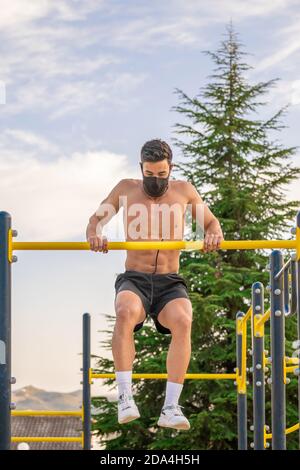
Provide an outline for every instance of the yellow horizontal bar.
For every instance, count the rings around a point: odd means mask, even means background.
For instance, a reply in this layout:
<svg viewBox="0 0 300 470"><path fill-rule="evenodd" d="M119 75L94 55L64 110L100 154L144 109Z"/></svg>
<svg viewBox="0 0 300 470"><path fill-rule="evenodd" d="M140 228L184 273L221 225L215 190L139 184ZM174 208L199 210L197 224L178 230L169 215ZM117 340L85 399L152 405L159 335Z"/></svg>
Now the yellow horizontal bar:
<svg viewBox="0 0 300 470"><path fill-rule="evenodd" d="M286 429L285 434L289 434L299 429L299 423L297 423L297 424L291 427Z"/></svg>
<svg viewBox="0 0 300 470"><path fill-rule="evenodd" d="M11 413L12 416L75 416L82 417L83 414L82 411L65 411L45 410L12 410Z"/></svg>
<svg viewBox="0 0 300 470"><path fill-rule="evenodd" d="M108 242L108 249L111 250L167 250L203 250L203 241L128 241L126 242ZM228 250L231 249L248 249L285 248L292 249L296 248L296 240L234 240L232 241L225 241L221 242L220 249ZM90 250L90 244L87 242L12 242L12 250Z"/></svg>
<svg viewBox="0 0 300 470"><path fill-rule="evenodd" d="M227 379L236 380L236 374L225 374L203 373L201 374L185 374L185 379L207 379L218 380ZM157 374L137 373L132 375L133 379L164 379L168 378L168 373ZM115 373L91 373L91 378L115 378Z"/></svg>
<svg viewBox="0 0 300 470"><path fill-rule="evenodd" d="M31 436L30 437L26 436L20 436L16 437L12 437L10 442L78 442L82 443L82 438L80 437L52 437L46 436L42 437L38 436L35 437Z"/></svg>
<svg viewBox="0 0 300 470"><path fill-rule="evenodd" d="M293 426L286 429L285 432L286 435L291 433L299 429L299 423L298 423ZM267 440L272 439L272 434L270 433L271 434L266 434L265 437Z"/></svg>
<svg viewBox="0 0 300 470"><path fill-rule="evenodd" d="M258 329L262 327L269 319L271 314L271 310L269 308L258 321L257 319L256 326L257 330Z"/></svg>
<svg viewBox="0 0 300 470"><path fill-rule="evenodd" d="M295 365L293 366L289 366L285 368L285 369L287 373L289 372L293 373L295 370L296 369L299 367Z"/></svg>
<svg viewBox="0 0 300 470"><path fill-rule="evenodd" d="M296 366L299 362L299 358L295 357L287 357L286 355L286 364L296 364Z"/></svg>

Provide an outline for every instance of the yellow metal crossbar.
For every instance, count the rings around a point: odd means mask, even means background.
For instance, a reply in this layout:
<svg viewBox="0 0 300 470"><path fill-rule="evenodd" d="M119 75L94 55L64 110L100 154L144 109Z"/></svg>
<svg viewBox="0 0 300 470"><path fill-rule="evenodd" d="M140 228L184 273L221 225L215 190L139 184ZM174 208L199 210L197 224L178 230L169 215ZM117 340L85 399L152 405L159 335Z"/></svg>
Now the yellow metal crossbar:
<svg viewBox="0 0 300 470"><path fill-rule="evenodd" d="M11 438L11 442L78 442L82 443L82 437L59 437L39 436L14 436Z"/></svg>
<svg viewBox="0 0 300 470"><path fill-rule="evenodd" d="M251 318L252 312L252 306L250 306L247 312L243 318L242 316L242 321L245 322L246 322L250 319L248 318Z"/></svg>
<svg viewBox="0 0 300 470"><path fill-rule="evenodd" d="M202 380L200 379L209 380L220 380L224 379L236 380L237 376L236 374L220 373L202 373L200 374L185 374L185 379L189 379ZM169 374L165 373L159 374L143 373L136 373L131 375L133 379L167 379ZM115 378L115 373L97 373L91 372L90 378Z"/></svg>
<svg viewBox="0 0 300 470"><path fill-rule="evenodd" d="M300 426L299 423L298 423L293 426L286 429L285 432L286 435L291 433L299 429ZM266 433L265 435L265 439L267 440L272 439L272 434L270 433Z"/></svg>
<svg viewBox="0 0 300 470"><path fill-rule="evenodd" d="M292 366L285 367L286 373L293 373L295 370L296 368L297 370L298 366L294 366L296 365Z"/></svg>
<svg viewBox="0 0 300 470"><path fill-rule="evenodd" d="M11 413L12 416L73 416L82 417L83 415L82 411L65 411L45 410L12 410Z"/></svg>
<svg viewBox="0 0 300 470"><path fill-rule="evenodd" d="M138 241L116 242L108 242L108 250L158 250L203 250L203 241L180 241ZM283 248L292 249L296 248L296 240L234 240L232 241L223 241L220 245L220 249L228 250L231 249L266 249ZM90 244L87 242L12 242L12 250L90 250Z"/></svg>
<svg viewBox="0 0 300 470"><path fill-rule="evenodd" d="M237 381L238 393L246 394L246 388L247 382L246 378L247 366L247 322L252 312L252 308L250 307L246 315L242 317L237 318L236 325L236 331L237 335L242 335L242 350L241 367L241 371L236 367Z"/></svg>
<svg viewBox="0 0 300 470"><path fill-rule="evenodd" d="M290 357L286 356L286 364L295 364L295 365L299 364L299 358L295 357Z"/></svg>
<svg viewBox="0 0 300 470"><path fill-rule="evenodd" d="M271 310L269 308L261 317L256 323L256 327L257 331L258 331L263 328L263 326L269 319L271 314Z"/></svg>

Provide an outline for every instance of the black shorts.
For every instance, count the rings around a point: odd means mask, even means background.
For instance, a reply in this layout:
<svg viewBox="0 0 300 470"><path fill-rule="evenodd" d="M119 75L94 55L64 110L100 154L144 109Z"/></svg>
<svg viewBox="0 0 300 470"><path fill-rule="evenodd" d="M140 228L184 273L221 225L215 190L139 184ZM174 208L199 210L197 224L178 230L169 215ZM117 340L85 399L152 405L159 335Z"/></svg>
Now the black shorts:
<svg viewBox="0 0 300 470"><path fill-rule="evenodd" d="M127 270L124 272L119 274L116 279L115 284L116 296L119 291L128 290L135 292L140 297L144 307L146 315L145 320L135 326L134 331L137 331L142 328L143 324L146 319L148 314L154 321L157 331L163 334L171 334L171 331L160 324L158 320L158 315L164 306L171 300L178 298L189 298L187 285L183 277L177 273L155 274L131 270Z"/></svg>

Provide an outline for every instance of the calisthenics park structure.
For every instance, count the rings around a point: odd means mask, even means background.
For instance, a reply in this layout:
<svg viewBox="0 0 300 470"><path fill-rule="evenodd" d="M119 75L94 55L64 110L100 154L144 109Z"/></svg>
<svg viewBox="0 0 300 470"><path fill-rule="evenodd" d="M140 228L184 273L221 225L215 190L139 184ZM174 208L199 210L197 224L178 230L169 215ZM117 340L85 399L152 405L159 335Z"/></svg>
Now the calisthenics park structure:
<svg viewBox="0 0 300 470"><path fill-rule="evenodd" d="M230 373L207 373L185 374L185 380L231 380L236 387L237 393L237 448L242 451L248 449L247 397L248 373L252 374L253 420L249 430L252 434L250 447L259 450L270 448L274 450L285 450L287 435L299 429L300 401L300 370L299 361L300 339L300 210L297 215L295 225L292 229L293 238L288 240L244 240L222 241L219 250L241 250L270 249L269 264L270 282L265 288L259 280L253 284L250 305L247 312L236 312L236 368ZM18 231L11 229L11 215L3 210L0 214L0 450L11 450L11 442L80 442L84 450L91 450L91 385L94 379L116 378L114 373L101 373L91 368L91 349L90 342L91 320L89 312L83 314L82 383L82 405L80 411L32 410L16 410L15 404L11 402L11 385L17 381L11 374L11 265L18 260L14 252L20 250L91 250L88 242L21 242L14 241ZM62 415L77 416L82 419L82 428L81 435L72 437L22 436L11 436L11 418L13 416L58 416ZM138 241L108 242L108 250L203 250L203 241L177 241ZM293 374L298 384L298 422L286 427L286 387L290 381L289 374ZM293 315L297 315L297 337L294 342L294 352L291 358L285 355L285 321ZM271 385L271 423L266 424L265 411L265 382ZM133 379L167 379L167 373L133 373ZM265 325L270 320L270 356L265 348ZM251 350L247 349L248 327L249 323L251 332ZM269 308L265 309L264 291L269 292ZM248 352L252 359L252 367L247 367ZM288 259L284 260L282 249L287 250Z"/></svg>

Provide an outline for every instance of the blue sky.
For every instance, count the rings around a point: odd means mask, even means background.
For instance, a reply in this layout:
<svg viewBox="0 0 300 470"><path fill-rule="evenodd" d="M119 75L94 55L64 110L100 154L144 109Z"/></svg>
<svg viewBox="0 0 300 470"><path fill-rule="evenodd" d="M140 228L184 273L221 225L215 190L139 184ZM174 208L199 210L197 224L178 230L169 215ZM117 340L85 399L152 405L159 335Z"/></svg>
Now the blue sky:
<svg viewBox="0 0 300 470"><path fill-rule="evenodd" d="M246 4L237 0L204 2L199 0L135 1L108 1L2 0L0 24L1 43L0 84L0 139L1 209L10 212L20 241L85 241L85 232L89 217L118 180L125 177L139 177L138 159L141 146L150 138L162 138L171 144L175 136L173 125L183 119L170 108L180 103L174 89L179 88L193 98L206 83L215 66L202 50L216 51L231 19L247 54L246 61L254 68L245 74L250 83L254 83L280 77L280 81L263 99L268 103L259 116L270 116L289 102L290 107L283 123L289 127L275 136L286 146L298 145L298 127L300 112L299 50L300 6L296 0L249 0ZM113 314L114 282L116 273L123 271L125 252L112 252L107 255L85 252L18 252L18 262L13 265L13 373L17 378L15 389L30 384L50 390L69 391L80 387L81 316L86 310L92 314L92 335L93 353L112 356L99 347L100 329L109 328L103 314ZM288 198L299 198L298 182L288 187ZM175 162L181 159L179 148L172 146ZM98 381L93 393L102 389ZM299 152L295 157L295 163L299 164Z"/></svg>

